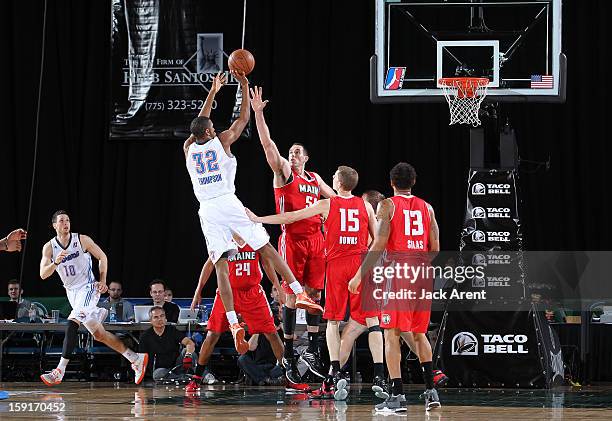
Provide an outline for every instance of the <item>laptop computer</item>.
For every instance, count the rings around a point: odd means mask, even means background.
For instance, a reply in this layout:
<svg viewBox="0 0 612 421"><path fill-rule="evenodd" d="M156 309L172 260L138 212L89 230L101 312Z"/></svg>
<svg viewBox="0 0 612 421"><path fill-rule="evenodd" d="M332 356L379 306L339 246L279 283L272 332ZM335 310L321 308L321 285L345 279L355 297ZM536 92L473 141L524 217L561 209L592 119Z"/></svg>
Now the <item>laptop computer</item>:
<svg viewBox="0 0 612 421"><path fill-rule="evenodd" d="M154 306L148 305L136 305L135 307L134 305L135 322L138 323L145 323L143 322L149 323L150 321L150 317L149 310Z"/></svg>
<svg viewBox="0 0 612 421"><path fill-rule="evenodd" d="M197 322L197 310L192 310L188 308L180 308L180 311L178 319L178 323L181 324L185 324L190 323Z"/></svg>

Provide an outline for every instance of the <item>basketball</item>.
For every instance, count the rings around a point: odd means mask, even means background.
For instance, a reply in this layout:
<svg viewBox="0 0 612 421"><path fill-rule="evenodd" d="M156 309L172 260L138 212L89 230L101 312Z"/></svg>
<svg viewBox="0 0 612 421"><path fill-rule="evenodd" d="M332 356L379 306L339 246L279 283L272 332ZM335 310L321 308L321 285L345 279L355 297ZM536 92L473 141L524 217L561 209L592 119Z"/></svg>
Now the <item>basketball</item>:
<svg viewBox="0 0 612 421"><path fill-rule="evenodd" d="M228 65L230 70L241 71L246 75L250 74L253 70L255 65L255 61L254 56L247 50L243 49L239 49L232 52L229 57L228 61Z"/></svg>

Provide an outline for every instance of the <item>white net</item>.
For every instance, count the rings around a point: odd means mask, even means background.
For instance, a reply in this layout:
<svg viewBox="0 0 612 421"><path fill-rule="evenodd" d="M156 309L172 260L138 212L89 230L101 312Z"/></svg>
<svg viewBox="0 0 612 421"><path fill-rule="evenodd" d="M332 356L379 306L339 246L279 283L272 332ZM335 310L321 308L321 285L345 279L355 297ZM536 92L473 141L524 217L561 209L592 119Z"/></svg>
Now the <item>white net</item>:
<svg viewBox="0 0 612 421"><path fill-rule="evenodd" d="M488 78L448 78L440 80L444 95L449 105L450 111L450 121L449 125L458 124L470 124L475 127L480 126L479 113L480 106L487 93Z"/></svg>

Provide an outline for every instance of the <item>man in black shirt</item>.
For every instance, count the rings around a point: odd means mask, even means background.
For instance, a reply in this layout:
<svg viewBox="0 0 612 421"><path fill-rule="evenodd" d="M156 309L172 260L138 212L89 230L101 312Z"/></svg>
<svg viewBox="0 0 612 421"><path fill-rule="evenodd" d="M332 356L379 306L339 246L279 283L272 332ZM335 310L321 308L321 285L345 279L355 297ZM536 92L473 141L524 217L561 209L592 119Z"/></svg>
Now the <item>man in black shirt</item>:
<svg viewBox="0 0 612 421"><path fill-rule="evenodd" d="M139 349L140 352L149 354L149 363L154 370L148 370L153 373L154 380L161 380L169 371L177 366L182 364L184 369L189 369L197 359L197 355L194 354L195 348L195 343L182 332L178 331L174 326L166 325L167 320L164 309L159 306L155 306L150 309L150 321L153 326L141 334ZM181 345L186 347L181 353Z"/></svg>
<svg viewBox="0 0 612 421"><path fill-rule="evenodd" d="M166 286L164 282L159 279L155 279L149 284L150 288L150 295L153 300L145 305L150 305L162 307L164 309L167 321L173 323L177 323L178 321L180 311L179 306L174 303L165 301L165 296Z"/></svg>

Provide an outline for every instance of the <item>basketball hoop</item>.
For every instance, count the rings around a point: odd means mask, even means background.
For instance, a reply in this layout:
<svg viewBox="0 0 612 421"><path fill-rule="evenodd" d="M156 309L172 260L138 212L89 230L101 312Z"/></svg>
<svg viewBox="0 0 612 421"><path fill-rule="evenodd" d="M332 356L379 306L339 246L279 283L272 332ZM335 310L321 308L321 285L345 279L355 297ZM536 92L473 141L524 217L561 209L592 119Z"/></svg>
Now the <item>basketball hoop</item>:
<svg viewBox="0 0 612 421"><path fill-rule="evenodd" d="M481 125L478 114L482 102L486 96L489 80L486 78L464 77L456 77L454 78L441 78L439 81L445 97L449 105L450 111L450 125L455 124L470 124L475 127Z"/></svg>

